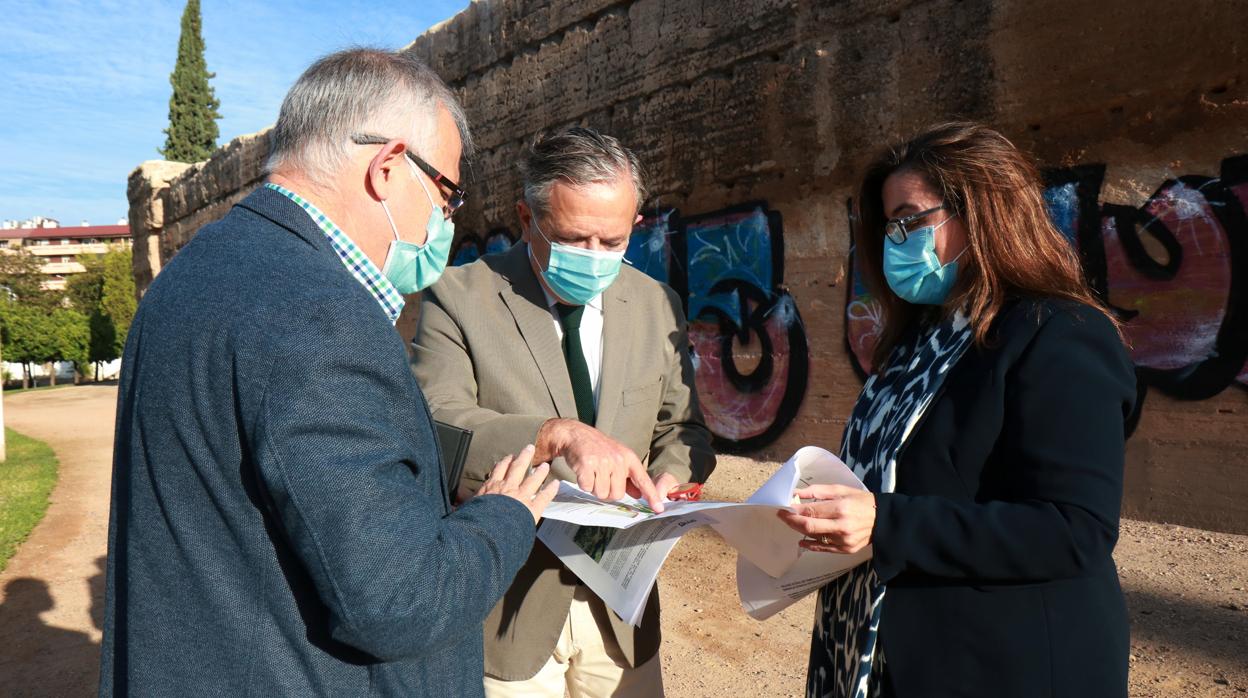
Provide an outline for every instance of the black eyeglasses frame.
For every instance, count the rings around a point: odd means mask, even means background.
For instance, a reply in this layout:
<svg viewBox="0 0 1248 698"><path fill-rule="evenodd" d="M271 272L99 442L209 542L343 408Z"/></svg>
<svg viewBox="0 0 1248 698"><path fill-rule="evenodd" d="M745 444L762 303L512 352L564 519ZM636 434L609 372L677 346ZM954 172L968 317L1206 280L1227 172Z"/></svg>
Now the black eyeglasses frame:
<svg viewBox="0 0 1248 698"><path fill-rule="evenodd" d="M891 219L886 222L884 228L885 236L892 242L897 245L903 244L907 238L909 233L907 226L911 223L924 217L942 210L948 210L948 205L942 204L930 209L898 218Z"/></svg>
<svg viewBox="0 0 1248 698"><path fill-rule="evenodd" d="M450 194L443 208L445 217L449 219L463 206L468 195L467 190L443 174L408 148L404 152L408 158L437 184L448 190ZM384 145L393 139L369 134L351 134L351 141L358 145Z"/></svg>

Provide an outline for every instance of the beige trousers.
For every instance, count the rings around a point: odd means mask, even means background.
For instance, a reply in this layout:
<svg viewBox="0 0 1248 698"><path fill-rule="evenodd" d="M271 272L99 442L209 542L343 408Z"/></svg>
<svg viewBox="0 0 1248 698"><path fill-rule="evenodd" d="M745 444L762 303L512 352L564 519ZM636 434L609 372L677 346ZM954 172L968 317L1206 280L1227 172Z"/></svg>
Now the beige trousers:
<svg viewBox="0 0 1248 698"><path fill-rule="evenodd" d="M587 588L579 586L571 605L569 615L551 657L533 678L521 681L506 681L486 676L484 682L486 698L632 698L660 698L664 695L661 672L661 659L658 654L639 666L632 669L611 657L621 655L609 631L605 637L594 617L591 604L603 605Z"/></svg>

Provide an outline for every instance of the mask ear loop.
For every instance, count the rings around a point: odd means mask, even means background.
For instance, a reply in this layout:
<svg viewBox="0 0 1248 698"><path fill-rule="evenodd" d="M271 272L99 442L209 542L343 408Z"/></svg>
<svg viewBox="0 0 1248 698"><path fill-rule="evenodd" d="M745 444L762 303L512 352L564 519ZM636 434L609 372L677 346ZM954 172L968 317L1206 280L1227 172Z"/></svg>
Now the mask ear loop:
<svg viewBox="0 0 1248 698"><path fill-rule="evenodd" d="M410 160L405 158L409 168L418 183L421 187L432 207L432 212L437 211L439 207L435 203L426 186L421 179L417 170ZM401 241L398 231L386 202L383 198L380 203L386 216L396 241ZM428 239L425 244L428 244Z"/></svg>
<svg viewBox="0 0 1248 698"><path fill-rule="evenodd" d="M379 200L391 228L395 243L402 242L391 213L385 199ZM395 250L395 244L392 243L389 247L383 266L383 275L388 267ZM414 169L410 160L407 160L410 169ZM427 189L426 194L428 198Z"/></svg>
<svg viewBox="0 0 1248 698"><path fill-rule="evenodd" d="M964 256L969 249L970 245L968 240L963 249L952 259L947 263L941 266L943 268L955 263L963 256ZM933 233L938 229L950 221L957 214L953 214L933 228Z"/></svg>
<svg viewBox="0 0 1248 698"><path fill-rule="evenodd" d="M549 270L550 256L553 251L553 244L544 234L537 223L536 216L530 205L530 220L533 228L537 233L548 245L548 259L546 264L541 273L545 273ZM531 243L526 244L528 255L540 268L541 265L537 260Z"/></svg>
<svg viewBox="0 0 1248 698"><path fill-rule="evenodd" d="M553 249L555 243L548 238L540 228L537 222L535 213L533 213L530 207L530 216L533 227L541 238Z"/></svg>
<svg viewBox="0 0 1248 698"><path fill-rule="evenodd" d="M379 201L382 206L396 241L400 240L397 228L389 211L385 200L383 199Z"/></svg>
<svg viewBox="0 0 1248 698"><path fill-rule="evenodd" d="M430 203L433 210L436 211L440 209L428 190L427 186L424 183L420 173L410 159L405 158L411 172L418 183L421 187Z"/></svg>
<svg viewBox="0 0 1248 698"><path fill-rule="evenodd" d="M531 221L533 228L542 239L547 243L548 249L548 258L543 273L548 272L550 267L550 263L555 251L557 245L564 246L560 243L556 243L544 234L537 222L536 215L530 207L531 215ZM529 255L535 262L537 261L533 250L533 246L529 243L528 248Z"/></svg>
<svg viewBox="0 0 1248 698"><path fill-rule="evenodd" d="M396 249L396 243L401 242L394 222L385 200L383 199L379 201L382 206L390 226L394 235L394 241L389 245L386 256L382 266L383 276L389 267L392 258Z"/></svg>

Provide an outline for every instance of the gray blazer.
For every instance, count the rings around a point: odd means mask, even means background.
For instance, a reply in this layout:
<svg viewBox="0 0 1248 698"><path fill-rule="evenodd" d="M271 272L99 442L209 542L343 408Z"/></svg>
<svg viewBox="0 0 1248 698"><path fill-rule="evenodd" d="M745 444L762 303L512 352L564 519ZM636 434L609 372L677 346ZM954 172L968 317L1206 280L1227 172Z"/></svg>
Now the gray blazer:
<svg viewBox="0 0 1248 698"><path fill-rule="evenodd" d="M409 369L403 342L373 297L351 276L305 211L280 194L262 187L196 236L157 277L140 304L126 344L118 407L100 695L327 695L482 696L482 622L531 550L534 532L531 514L517 501L496 495L474 499L450 514L431 417Z"/></svg>
<svg viewBox="0 0 1248 698"><path fill-rule="evenodd" d="M521 243L504 253L487 256L467 266L448 269L440 281L424 293L412 367L438 419L475 431L462 480L471 489L478 487L495 461L533 442L541 425L551 417L577 419L575 402L559 340L539 282L528 261L526 244ZM596 427L631 448L646 463L652 475L670 472L680 481L704 481L714 468L715 458L696 398L682 303L670 288L627 266L604 294L604 348ZM507 681L531 678L551 655L567 615L577 580L543 545L538 544L510 590L485 622L486 672ZM652 595L639 630L609 613L614 636L631 666L653 658L659 646L658 593ZM555 476L575 482L575 476L561 458L551 466Z"/></svg>

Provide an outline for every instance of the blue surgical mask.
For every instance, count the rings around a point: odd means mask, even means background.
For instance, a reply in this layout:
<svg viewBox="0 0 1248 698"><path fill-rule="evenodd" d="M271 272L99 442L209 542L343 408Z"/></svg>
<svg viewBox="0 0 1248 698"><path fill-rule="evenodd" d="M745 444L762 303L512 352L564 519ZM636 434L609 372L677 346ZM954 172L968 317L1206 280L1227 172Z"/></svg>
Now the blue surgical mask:
<svg viewBox="0 0 1248 698"><path fill-rule="evenodd" d="M594 251L554 242L542 233L534 217L532 221L534 230L550 245L549 259L542 276L551 290L564 302L576 305L585 305L606 290L618 276L624 257L624 252ZM533 255L531 244L528 253Z"/></svg>
<svg viewBox="0 0 1248 698"><path fill-rule="evenodd" d="M958 266L956 261L966 252L965 248L951 262L942 265L935 249L935 232L951 219L947 219L938 225L919 228L909 232L902 243L896 244L886 237L884 243L883 272L889 287L901 298L909 303L921 305L940 305L945 302L956 280Z"/></svg>
<svg viewBox="0 0 1248 698"><path fill-rule="evenodd" d="M436 282L445 270L454 236L454 223L445 217L442 207L437 205L422 179L421 175L410 161L404 158L431 204L431 211L426 226L427 237L424 246L400 240L398 232L385 200L380 201L395 238L389 248L382 272L400 294L410 294L423 290Z"/></svg>

